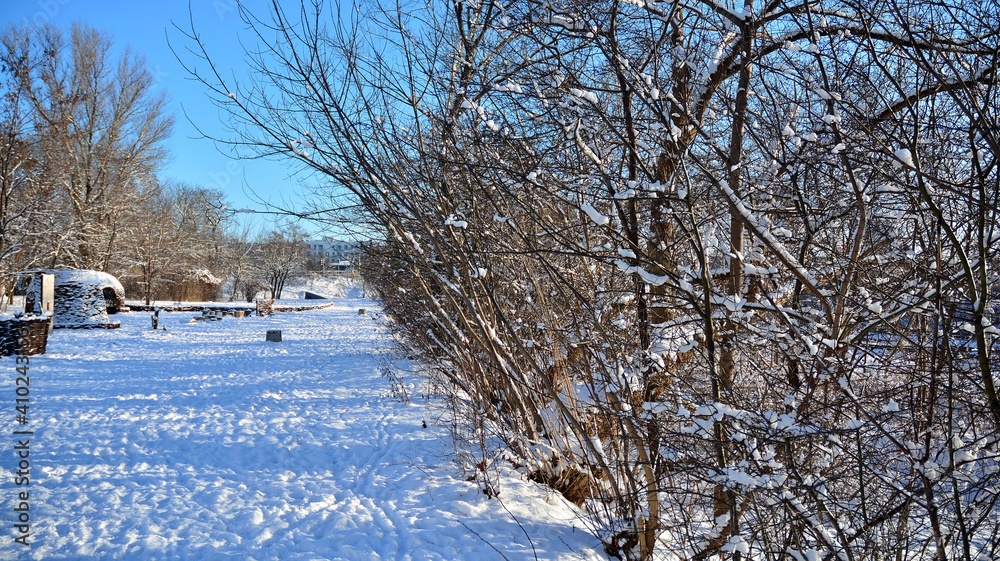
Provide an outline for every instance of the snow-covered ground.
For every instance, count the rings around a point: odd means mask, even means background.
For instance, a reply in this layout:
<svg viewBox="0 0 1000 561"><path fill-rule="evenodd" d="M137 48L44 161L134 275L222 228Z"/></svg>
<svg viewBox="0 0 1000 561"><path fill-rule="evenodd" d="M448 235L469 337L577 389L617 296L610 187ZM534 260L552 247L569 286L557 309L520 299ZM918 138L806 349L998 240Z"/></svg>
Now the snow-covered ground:
<svg viewBox="0 0 1000 561"><path fill-rule="evenodd" d="M597 540L582 528L572 509L561 497L507 472L500 500L486 498L456 470L446 429L435 422L433 407L420 399L409 405L393 399L378 369L386 342L385 330L374 315L358 316L358 307L375 308L374 302L341 299L332 309L189 324L195 313L162 314L167 331L151 331L148 313L123 314L121 330L55 331L45 356L31 357L29 425L15 423L15 362L12 356L0 360L4 373L0 387L0 492L3 526L0 558L74 559L89 558L166 559L535 559L605 559ZM15 486L17 430L30 427L30 486ZM15 543L16 493L30 491L30 549ZM265 343L266 329L281 329L283 342Z"/></svg>
<svg viewBox="0 0 1000 561"><path fill-rule="evenodd" d="M283 298L298 298L298 294L302 291L308 291L331 298L358 298L363 296L363 289L359 286L359 282L350 276L340 275L323 276L314 274L301 278L291 279L287 282L282 294Z"/></svg>

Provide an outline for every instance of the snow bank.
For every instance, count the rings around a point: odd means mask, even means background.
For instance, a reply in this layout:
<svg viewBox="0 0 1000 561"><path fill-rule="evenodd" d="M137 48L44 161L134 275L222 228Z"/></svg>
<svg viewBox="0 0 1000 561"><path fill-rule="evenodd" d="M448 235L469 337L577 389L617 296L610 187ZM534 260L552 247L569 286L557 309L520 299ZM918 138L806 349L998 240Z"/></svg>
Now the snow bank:
<svg viewBox="0 0 1000 561"><path fill-rule="evenodd" d="M363 291L358 281L350 277L344 276L325 277L315 276L310 278L300 279L291 279L287 282L282 295L282 300L298 298L299 292L308 291L331 298L359 298L363 297Z"/></svg>

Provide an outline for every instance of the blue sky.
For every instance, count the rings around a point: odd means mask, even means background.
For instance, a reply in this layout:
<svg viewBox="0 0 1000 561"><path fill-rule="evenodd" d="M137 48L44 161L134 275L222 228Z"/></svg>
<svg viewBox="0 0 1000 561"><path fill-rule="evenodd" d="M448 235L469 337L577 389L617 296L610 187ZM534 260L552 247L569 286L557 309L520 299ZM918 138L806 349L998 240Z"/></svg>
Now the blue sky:
<svg viewBox="0 0 1000 561"><path fill-rule="evenodd" d="M112 34L116 50L128 46L145 57L148 67L155 77L156 87L166 93L175 119L173 134L167 145L173 157L161 171L161 178L218 189L223 192L232 207L262 209L259 199L282 206L301 206L297 193L299 180L281 162L258 160L233 160L210 141L202 138L189 120L194 121L206 134L226 136L217 108L210 101L203 86L190 79L168 46L167 37L179 52L187 40L173 25L186 29L190 23L188 0L166 0L155 2L114 0L0 0L0 29L10 24L44 20L68 30L73 22L79 21ZM217 65L238 75L245 72L242 48L237 38L250 36L241 32L244 25L236 11L235 0L193 0L190 4L195 23ZM241 215L245 221L263 225L264 219L247 220L247 215ZM264 3L256 0L251 5Z"/></svg>

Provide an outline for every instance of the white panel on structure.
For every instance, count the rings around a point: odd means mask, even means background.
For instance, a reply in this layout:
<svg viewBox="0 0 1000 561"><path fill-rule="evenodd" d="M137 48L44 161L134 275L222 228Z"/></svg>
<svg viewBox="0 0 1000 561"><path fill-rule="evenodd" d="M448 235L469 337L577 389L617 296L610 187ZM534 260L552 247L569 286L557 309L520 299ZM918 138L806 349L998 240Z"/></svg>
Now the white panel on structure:
<svg viewBox="0 0 1000 561"><path fill-rule="evenodd" d="M41 290L40 301L41 311L44 313L54 313L54 294L55 278L53 274L41 274Z"/></svg>

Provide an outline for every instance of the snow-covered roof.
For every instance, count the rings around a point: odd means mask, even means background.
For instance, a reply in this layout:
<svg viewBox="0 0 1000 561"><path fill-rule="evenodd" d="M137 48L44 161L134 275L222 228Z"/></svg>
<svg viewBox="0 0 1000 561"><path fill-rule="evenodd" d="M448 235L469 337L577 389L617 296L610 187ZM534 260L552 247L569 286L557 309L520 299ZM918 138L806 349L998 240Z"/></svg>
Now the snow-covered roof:
<svg viewBox="0 0 1000 561"><path fill-rule="evenodd" d="M194 269L187 272L185 279L192 280L206 284L213 285L221 285L224 281L214 275L207 269Z"/></svg>

